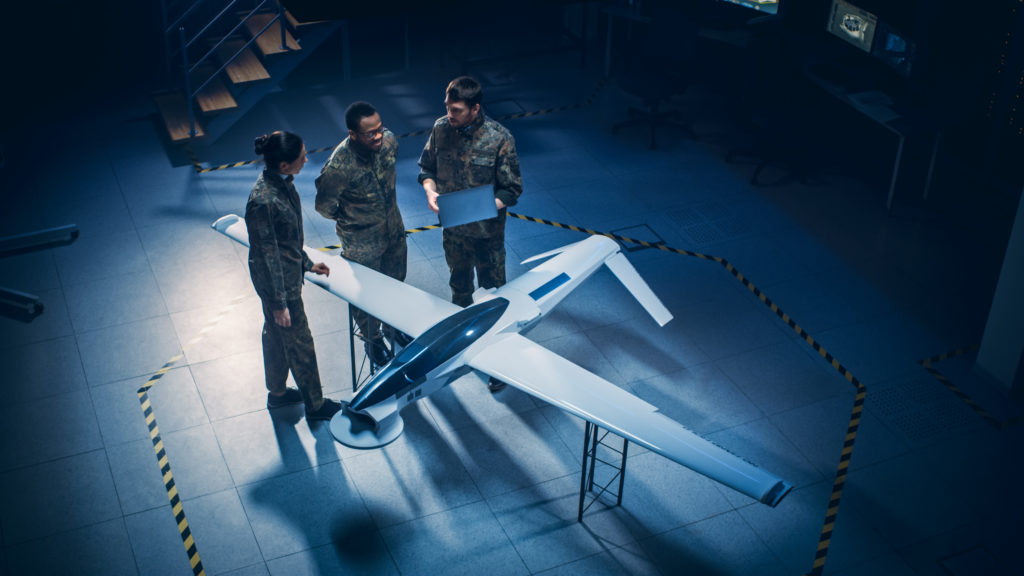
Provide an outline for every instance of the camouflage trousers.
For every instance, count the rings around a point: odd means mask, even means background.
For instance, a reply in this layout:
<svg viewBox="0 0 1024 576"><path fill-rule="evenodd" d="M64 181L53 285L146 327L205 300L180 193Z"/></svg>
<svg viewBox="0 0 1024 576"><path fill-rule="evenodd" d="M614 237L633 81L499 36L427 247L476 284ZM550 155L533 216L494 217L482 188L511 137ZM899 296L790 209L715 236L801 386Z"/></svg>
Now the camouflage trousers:
<svg viewBox="0 0 1024 576"><path fill-rule="evenodd" d="M474 272L481 288L498 288L506 283L505 266L506 252L504 242L504 227L499 234L488 237L473 237L452 233L447 228L443 232L443 245L445 256L450 272L450 286L452 293L452 302L463 307L471 305L474 288Z"/></svg>
<svg viewBox="0 0 1024 576"><path fill-rule="evenodd" d="M311 411L319 409L323 402L322 388L313 341L302 300L296 299L287 303L291 319L291 326L287 328L277 325L274 319L273 311L264 300L262 306L265 319L262 338L266 386L271 393L282 393L286 388L286 383L289 370L302 395L307 409Z"/></svg>
<svg viewBox="0 0 1024 576"><path fill-rule="evenodd" d="M406 238L404 232L399 236L375 242L362 241L345 244L341 255L345 258L355 262L400 281L404 281L407 270L407 247ZM380 320L355 307L350 307L352 317L364 339L376 339L382 334L382 324Z"/></svg>

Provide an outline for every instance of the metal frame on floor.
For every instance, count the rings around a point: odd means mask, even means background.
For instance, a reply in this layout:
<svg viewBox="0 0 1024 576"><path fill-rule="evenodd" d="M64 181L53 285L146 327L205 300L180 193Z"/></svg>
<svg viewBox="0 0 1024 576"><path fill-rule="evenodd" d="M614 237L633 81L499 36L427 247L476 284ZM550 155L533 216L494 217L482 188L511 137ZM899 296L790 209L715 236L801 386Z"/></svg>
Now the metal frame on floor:
<svg viewBox="0 0 1024 576"><path fill-rule="evenodd" d="M355 342L359 329L355 322L353 315L354 306L349 304L348 308L349 326L349 338L350 360L353 394L357 391L358 387L367 382L376 372L379 367L367 356L364 355L359 365L358 372L356 366ZM364 375L363 371L368 367L368 372ZM361 335L358 339L362 340Z"/></svg>
<svg viewBox="0 0 1024 576"><path fill-rule="evenodd" d="M626 461L628 449L628 440L623 438L621 450L605 442L606 437L611 433L607 430L600 434L600 429L596 424L586 421L584 438L578 513L577 521L582 523L583 513L608 490L612 483L618 480L618 487L615 493L617 506L621 505L626 468ZM585 505L586 493L594 491L594 483L595 467L598 462L616 470L612 476L593 497L591 501ZM605 447L613 452L621 455L621 460L617 466L614 462L606 461L597 456L598 445Z"/></svg>

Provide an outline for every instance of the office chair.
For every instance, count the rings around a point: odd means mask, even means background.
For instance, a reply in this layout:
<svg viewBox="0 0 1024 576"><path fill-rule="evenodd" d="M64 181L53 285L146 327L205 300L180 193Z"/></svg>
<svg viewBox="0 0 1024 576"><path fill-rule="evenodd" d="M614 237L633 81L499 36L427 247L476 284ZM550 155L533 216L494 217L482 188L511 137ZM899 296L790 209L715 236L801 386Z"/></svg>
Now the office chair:
<svg viewBox="0 0 1024 576"><path fill-rule="evenodd" d="M815 136L815 118L807 112L816 108L809 101L799 69L795 62L800 61L786 41L779 17L760 17L746 22L746 28L750 33L750 42L742 57L741 83L734 87L735 99L732 105L739 113L738 126L749 134L752 140L749 145L729 150L724 161L731 163L747 159L756 165L749 182L756 187L781 186L794 182L812 186L815 182L815 148L821 145Z"/></svg>
<svg viewBox="0 0 1024 576"><path fill-rule="evenodd" d="M616 79L621 90L641 100L641 106L629 106L629 119L615 124L612 128L613 135L626 126L648 126L650 130L650 149L656 149L656 132L658 127L669 125L679 128L690 138L695 137L691 124L681 119L679 110L671 106L673 97L682 94L690 84L690 78L694 71L697 31L696 23L674 7L664 7L655 2L645 33L638 40L638 46L629 46L627 70Z"/></svg>

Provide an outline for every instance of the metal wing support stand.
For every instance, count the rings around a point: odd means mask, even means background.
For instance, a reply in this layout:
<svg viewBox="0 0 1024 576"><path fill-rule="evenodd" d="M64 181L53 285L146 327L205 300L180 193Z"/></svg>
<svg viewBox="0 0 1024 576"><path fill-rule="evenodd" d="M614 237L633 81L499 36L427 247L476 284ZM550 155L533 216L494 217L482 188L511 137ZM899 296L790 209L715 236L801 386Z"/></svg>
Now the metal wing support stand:
<svg viewBox="0 0 1024 576"><path fill-rule="evenodd" d="M629 441L623 438L621 450L605 441L610 432L606 430L602 434L600 429L597 425L586 420L584 438L578 514L577 521L581 522L585 511L606 492L611 493L610 487L618 479L617 491L613 493L616 497L616 506L621 506L626 468L626 461ZM590 501L586 504L586 496L588 492L594 492L595 476L595 469L597 462L614 471L611 477L597 492ZM618 464L601 458L598 454L598 446L602 446L615 454L619 454L622 458Z"/></svg>
<svg viewBox="0 0 1024 576"><path fill-rule="evenodd" d="M355 308L350 303L348 306L349 328L349 337L350 359L352 383L352 390L354 394L360 386L364 384L371 379L380 367L368 356L363 356L357 369L355 341L357 339L364 340L355 321L353 312Z"/></svg>
<svg viewBox="0 0 1024 576"><path fill-rule="evenodd" d="M0 258L3 258L70 244L78 238L79 232L78 226L73 224L17 235L0 238ZM34 295L18 291L5 287L0 287L0 314L10 317L23 322L29 322L42 313L44 306L39 297Z"/></svg>

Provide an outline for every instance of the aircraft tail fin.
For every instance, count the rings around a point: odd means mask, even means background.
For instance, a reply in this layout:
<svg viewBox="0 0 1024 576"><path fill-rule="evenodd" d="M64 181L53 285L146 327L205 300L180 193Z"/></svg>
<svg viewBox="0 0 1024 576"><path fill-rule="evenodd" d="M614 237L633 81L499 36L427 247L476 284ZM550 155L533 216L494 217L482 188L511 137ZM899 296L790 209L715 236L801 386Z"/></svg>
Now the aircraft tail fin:
<svg viewBox="0 0 1024 576"><path fill-rule="evenodd" d="M532 256L520 262L523 264L544 260L562 253L566 251L571 247L581 243L583 240L557 248L553 250Z"/></svg>
<svg viewBox="0 0 1024 576"><path fill-rule="evenodd" d="M624 255L619 251L605 259L605 264L659 325L663 326L671 320L673 316L651 289Z"/></svg>

